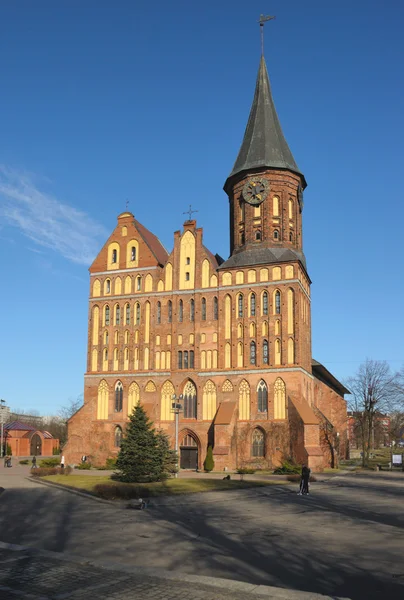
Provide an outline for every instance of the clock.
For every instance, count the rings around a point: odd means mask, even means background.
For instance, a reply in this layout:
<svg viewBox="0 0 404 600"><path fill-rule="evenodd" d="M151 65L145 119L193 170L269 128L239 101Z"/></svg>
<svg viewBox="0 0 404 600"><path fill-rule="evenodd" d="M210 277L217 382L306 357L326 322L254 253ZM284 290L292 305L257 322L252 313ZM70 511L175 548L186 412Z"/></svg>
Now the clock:
<svg viewBox="0 0 404 600"><path fill-rule="evenodd" d="M263 178L255 178L247 181L243 188L242 194L245 201L250 204L254 206L258 206L265 200L268 195L270 187L267 179Z"/></svg>

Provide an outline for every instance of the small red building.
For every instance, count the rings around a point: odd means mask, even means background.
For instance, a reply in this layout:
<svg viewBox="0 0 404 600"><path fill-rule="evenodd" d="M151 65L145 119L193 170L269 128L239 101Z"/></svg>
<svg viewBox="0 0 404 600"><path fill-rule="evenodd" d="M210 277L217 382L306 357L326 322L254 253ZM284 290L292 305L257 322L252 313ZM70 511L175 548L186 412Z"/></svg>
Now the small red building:
<svg viewBox="0 0 404 600"><path fill-rule="evenodd" d="M36 428L28 424L17 421L15 421L4 426L5 443L9 445L13 456L52 456L54 448L59 448L59 440L54 438L49 432L37 430Z"/></svg>

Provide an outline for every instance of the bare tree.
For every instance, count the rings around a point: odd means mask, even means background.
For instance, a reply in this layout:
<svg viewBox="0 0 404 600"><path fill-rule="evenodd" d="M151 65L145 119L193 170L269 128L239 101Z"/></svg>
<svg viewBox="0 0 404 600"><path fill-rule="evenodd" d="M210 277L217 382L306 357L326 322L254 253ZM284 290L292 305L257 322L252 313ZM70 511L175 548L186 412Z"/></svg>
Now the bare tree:
<svg viewBox="0 0 404 600"><path fill-rule="evenodd" d="M66 423L73 415L73 414L79 410L83 404L83 395L81 394L75 399L69 397L68 404L62 407L59 411L59 415Z"/></svg>
<svg viewBox="0 0 404 600"><path fill-rule="evenodd" d="M391 440L397 444L403 440L404 436L404 410L395 410L390 416L390 434Z"/></svg>
<svg viewBox="0 0 404 600"><path fill-rule="evenodd" d="M399 373L392 373L387 362L367 359L359 368L356 374L347 380L347 386L352 394L349 401L349 407L356 419L355 428L361 441L363 466L368 466L370 450L372 446L372 437L374 433L377 416L381 414L388 414L398 407L403 398L399 388Z"/></svg>

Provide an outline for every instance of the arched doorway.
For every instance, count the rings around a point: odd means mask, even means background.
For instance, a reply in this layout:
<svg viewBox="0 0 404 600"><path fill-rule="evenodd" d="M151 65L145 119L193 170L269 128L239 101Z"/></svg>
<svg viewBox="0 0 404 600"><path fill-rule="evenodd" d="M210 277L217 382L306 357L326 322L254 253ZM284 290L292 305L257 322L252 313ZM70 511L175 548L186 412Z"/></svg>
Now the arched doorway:
<svg viewBox="0 0 404 600"><path fill-rule="evenodd" d="M198 466L198 443L195 437L190 433L186 432L181 442L180 447L180 468L182 469L197 470Z"/></svg>
<svg viewBox="0 0 404 600"><path fill-rule="evenodd" d="M37 456L42 455L42 440L39 434L35 433L32 437L31 439L30 446L30 454L33 456Z"/></svg>

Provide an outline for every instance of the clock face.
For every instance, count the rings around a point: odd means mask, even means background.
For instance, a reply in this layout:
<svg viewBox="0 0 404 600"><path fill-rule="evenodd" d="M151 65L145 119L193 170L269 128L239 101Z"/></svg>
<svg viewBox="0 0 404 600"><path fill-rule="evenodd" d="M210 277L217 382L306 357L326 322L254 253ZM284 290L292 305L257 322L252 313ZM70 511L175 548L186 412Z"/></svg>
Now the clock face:
<svg viewBox="0 0 404 600"><path fill-rule="evenodd" d="M247 181L243 188L242 194L245 201L250 204L256 206L260 204L265 200L268 195L269 191L269 183L267 179L261 178L254 178Z"/></svg>

